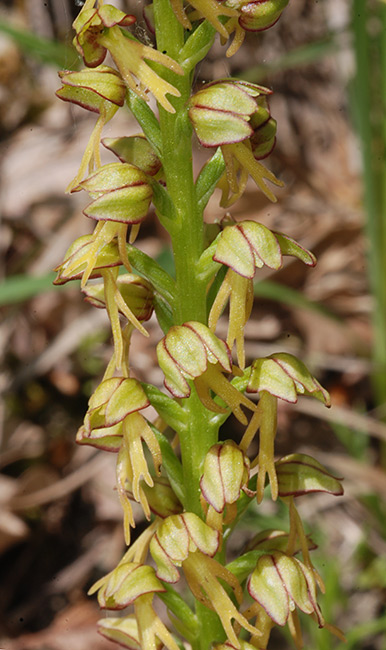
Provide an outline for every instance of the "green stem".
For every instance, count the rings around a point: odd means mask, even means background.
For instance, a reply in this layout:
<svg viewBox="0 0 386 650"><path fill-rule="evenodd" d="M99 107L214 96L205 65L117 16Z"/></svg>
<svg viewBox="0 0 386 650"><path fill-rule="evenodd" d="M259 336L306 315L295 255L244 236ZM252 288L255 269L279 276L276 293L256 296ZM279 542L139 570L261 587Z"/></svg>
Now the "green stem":
<svg viewBox="0 0 386 650"><path fill-rule="evenodd" d="M175 324L181 324L188 320L197 320L206 324L206 284L196 278L196 266L203 250L203 224L202 211L198 206L192 168L192 128L189 120L186 106L191 90L191 75L179 76L166 69L162 76L180 91L181 97L171 100L176 112L172 114L159 106L163 156L163 167L166 177L167 189L175 207L175 219L170 230L176 270L176 300L174 310ZM175 17L168 0L155 0L154 5L157 45L159 50L178 60L179 54L184 45L184 30Z"/></svg>
<svg viewBox="0 0 386 650"><path fill-rule="evenodd" d="M169 113L159 105L159 120L162 142L162 159L168 193L174 206L173 217L168 228L171 237L176 273L175 297L173 305L173 325L180 325L191 319L207 324L206 301L206 281L198 277L198 263L204 248L204 234L203 211L198 204L192 166L192 128L188 118L187 105L191 91L191 74L179 76L166 69L161 69L162 76L179 90L181 97L170 99L176 113ZM218 426L209 424L210 415L202 404L193 385L190 397L182 401L186 416L183 427L176 429L179 435L184 485L184 509L203 517L200 501L200 480L204 458L209 448L218 441ZM175 17L169 0L153 0L157 49L178 60L184 44L184 30ZM219 633L218 615L196 602L199 633L198 639L192 646L194 650L206 650Z"/></svg>

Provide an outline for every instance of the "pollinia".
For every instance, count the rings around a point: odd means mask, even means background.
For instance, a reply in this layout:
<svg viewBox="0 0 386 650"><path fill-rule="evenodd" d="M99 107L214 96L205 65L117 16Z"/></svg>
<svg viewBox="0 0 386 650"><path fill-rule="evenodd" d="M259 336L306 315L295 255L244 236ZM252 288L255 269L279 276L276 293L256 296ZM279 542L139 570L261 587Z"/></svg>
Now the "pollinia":
<svg viewBox="0 0 386 650"><path fill-rule="evenodd" d="M269 88L232 78L217 79L192 90L193 73L219 35L229 58L241 47L246 32L265 31L279 19L289 0L155 0L144 8L145 20L157 46L141 43L130 29L136 18L101 0L86 0L74 24L74 44L86 67L78 71L61 71L58 97L96 113L96 122L76 175L68 187L69 192L85 191L91 199L83 214L96 222L93 234L76 238L57 269L56 285L79 279L86 299L97 308L107 309L115 348L102 380L91 399L76 441L116 455L116 489L123 511L126 552L116 568L92 586L101 607L109 612L99 623L100 634L132 650L180 650L186 642L195 650L265 650L274 626L287 626L297 648L303 647L298 609L342 638L342 633L325 620L316 597L324 585L312 562L313 543L304 531L296 506L296 497L315 491L343 494L340 481L314 459L298 452L275 460L275 442L278 400L295 403L301 394L329 404L329 395L298 358L282 351L246 364L243 332L253 305L253 281L262 266L280 270L284 256L294 256L312 268L316 261L312 253L283 233L274 232L254 220L233 221L230 214L209 242L203 213L215 188L221 188L221 207L230 208L244 192L249 176L271 201L276 201L272 188L283 185L263 163L275 145L276 123L269 110ZM269 492L273 500L281 499L289 511L283 530L261 530L239 557L228 562L226 545L244 512L255 499L259 505ZM129 350L134 330L147 337L146 323L154 313L161 329L156 354L165 379L165 391L132 377ZM135 246L136 235L152 204L160 223L170 236L175 266L175 277ZM102 139L102 128L124 104L138 121L138 135ZM239 442L219 439L219 429L232 412L245 430ZM192 143L195 137L208 150L209 158L195 179L192 168ZM131 530L135 525L131 502L140 503L149 525L132 544ZM218 320L228 305L229 315L226 341L216 335ZM100 144L116 156L115 162L101 165ZM170 619L158 616L157 598L165 603ZM143 412L151 404L159 416L150 423ZM250 457L253 439L258 438L258 455ZM184 575L186 591L175 586Z"/></svg>

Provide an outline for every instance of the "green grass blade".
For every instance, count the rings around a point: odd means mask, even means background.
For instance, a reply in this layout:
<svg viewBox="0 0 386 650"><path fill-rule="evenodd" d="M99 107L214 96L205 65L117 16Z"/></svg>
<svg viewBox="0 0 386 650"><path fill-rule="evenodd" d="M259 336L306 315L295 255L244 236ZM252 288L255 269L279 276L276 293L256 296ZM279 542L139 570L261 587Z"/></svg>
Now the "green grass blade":
<svg viewBox="0 0 386 650"><path fill-rule="evenodd" d="M10 36L17 44L24 54L34 57L44 63L61 68L72 67L77 67L78 57L74 48L54 40L46 39L26 30L19 29L5 22L0 20L0 31Z"/></svg>
<svg viewBox="0 0 386 650"><path fill-rule="evenodd" d="M337 51L340 48L332 36L328 38L301 46L290 51L279 57L271 62L257 65L242 71L242 78L247 81L255 82L275 73L283 71L311 63Z"/></svg>
<svg viewBox="0 0 386 650"><path fill-rule="evenodd" d="M301 292L286 286L277 283L272 281L265 280L254 283L254 295L257 297L266 298L292 307L304 309L317 313L337 322L342 322L340 318L324 306L305 297Z"/></svg>
<svg viewBox="0 0 386 650"><path fill-rule="evenodd" d="M56 277L56 273L49 273L49 274L35 277L26 275L18 275L8 278L0 283L0 306L13 304L25 301L32 298L41 293L53 290L57 290L59 287L52 285L53 281Z"/></svg>

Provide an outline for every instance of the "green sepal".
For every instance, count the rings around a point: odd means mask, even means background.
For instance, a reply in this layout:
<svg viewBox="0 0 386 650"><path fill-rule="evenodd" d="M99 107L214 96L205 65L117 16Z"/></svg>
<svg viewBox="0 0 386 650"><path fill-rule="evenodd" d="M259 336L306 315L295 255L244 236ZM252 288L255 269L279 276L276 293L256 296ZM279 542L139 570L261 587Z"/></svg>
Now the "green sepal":
<svg viewBox="0 0 386 650"><path fill-rule="evenodd" d="M325 492L340 497L343 493L343 488L340 482L342 479L334 476L321 464L315 459L308 455L296 453L285 456L275 463L278 480L279 490L279 496L283 497L292 496L300 496L304 494L318 492Z"/></svg>
<svg viewBox="0 0 386 650"><path fill-rule="evenodd" d="M142 387L151 404L157 411L166 424L176 431L181 431L185 426L187 419L187 412L178 404L176 400L170 397L151 384L142 383Z"/></svg>
<svg viewBox="0 0 386 650"><path fill-rule="evenodd" d="M180 633L183 633L187 640L191 642L197 637L199 630L197 617L186 603L184 599L180 596L170 584L163 583L166 591L159 595L160 598L171 612L178 618L172 621ZM181 622L181 630L179 625Z"/></svg>
<svg viewBox="0 0 386 650"><path fill-rule="evenodd" d="M262 555L266 554L266 551L260 551L254 550L246 553L242 555L226 565L226 567L232 574L236 576L241 584L255 568L258 560Z"/></svg>
<svg viewBox="0 0 386 650"><path fill-rule="evenodd" d="M142 99L132 90L128 90L127 95L127 105L140 125L147 139L153 148L158 158L162 161L162 138L159 123L155 115L149 106L147 102Z"/></svg>
<svg viewBox="0 0 386 650"><path fill-rule="evenodd" d="M171 276L154 260L149 256L132 245L127 244L127 253L129 260L135 269L148 280L150 281L155 291L159 293L171 307L174 303L175 283Z"/></svg>
<svg viewBox="0 0 386 650"><path fill-rule="evenodd" d="M185 497L183 475L182 465L173 450L168 440L155 426L149 423L149 425L156 437L161 450L162 460L162 465L166 473L172 487L177 497L181 503L184 503Z"/></svg>
<svg viewBox="0 0 386 650"><path fill-rule="evenodd" d="M169 306L161 297L156 295L153 300L153 304L155 313L159 324L164 334L166 334L173 325L173 312Z"/></svg>
<svg viewBox="0 0 386 650"><path fill-rule="evenodd" d="M216 31L212 25L205 19L189 37L181 50L178 58L179 62L186 72L190 72L206 55L212 46Z"/></svg>
<svg viewBox="0 0 386 650"><path fill-rule="evenodd" d="M216 152L206 164L202 168L196 182L196 190L198 205L200 210L204 210L218 183L225 170L225 163L220 146Z"/></svg>
<svg viewBox="0 0 386 650"><path fill-rule="evenodd" d="M175 221L177 216L174 205L166 188L155 179L149 178L149 183L152 187L153 193L152 201L156 209L157 216L163 226L167 229L170 227L170 221Z"/></svg>

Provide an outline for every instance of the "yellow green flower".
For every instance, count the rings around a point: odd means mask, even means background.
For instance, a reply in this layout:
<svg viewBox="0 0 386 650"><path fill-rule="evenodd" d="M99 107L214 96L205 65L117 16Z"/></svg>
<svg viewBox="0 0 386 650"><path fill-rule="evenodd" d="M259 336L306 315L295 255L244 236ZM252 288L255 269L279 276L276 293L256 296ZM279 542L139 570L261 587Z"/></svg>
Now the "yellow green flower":
<svg viewBox="0 0 386 650"><path fill-rule="evenodd" d="M188 380L193 381L199 397L205 406L209 409L216 412L227 412L213 400L210 394L211 389L221 398L243 424L247 424L247 420L241 408L241 404L253 411L257 408L224 377L223 372L232 373L232 366L230 352L225 342L217 338L210 329L201 323L194 321L190 321L180 326L173 326L157 346L157 353L159 364L165 375L165 385L175 397L188 397L192 391Z"/></svg>
<svg viewBox="0 0 386 650"><path fill-rule="evenodd" d="M86 444L110 451L118 451L117 468L117 490L125 514L125 531L127 544L130 538L130 526L135 526L129 499L132 493L135 500L141 504L146 516L150 519L150 508L145 494L141 486L141 479L150 487L154 485L143 450L142 441L146 443L153 459L155 470L159 473L162 459L158 442L152 430L146 420L139 411L149 406L149 401L138 381L132 378L114 377L103 381L98 387L90 399L83 426L79 430L77 436L77 443Z"/></svg>
<svg viewBox="0 0 386 650"><path fill-rule="evenodd" d="M182 567L185 577L194 596L203 604L217 613L220 619L228 638L235 648L239 649L240 645L231 622L233 618L241 626L252 634L259 635L259 631L248 622L232 601L219 581L221 578L231 589L239 605L242 600L242 589L236 577L228 570L213 558L219 547L220 537L218 532L206 524L192 512L166 518L159 526L150 544L150 551L157 566L157 576L167 582L177 582L180 577L177 567Z"/></svg>
<svg viewBox="0 0 386 650"><path fill-rule="evenodd" d="M305 249L292 239L280 233L273 232L260 223L252 221L243 221L237 224L226 226L218 239L213 260L230 267L213 303L209 316L209 327L214 330L226 304L229 299L230 304L227 343L231 350L235 341L239 367L245 369L244 328L249 318L253 304L253 280L256 270L264 265L272 269L277 270L283 266L283 255L290 255L296 257L309 266L315 266L316 260L311 252Z"/></svg>
<svg viewBox="0 0 386 650"><path fill-rule="evenodd" d="M167 93L179 98L180 93L173 85L163 79L147 64L145 60L157 62L177 74L183 75L184 71L179 64L166 55L153 48L144 45L132 37L122 32L121 27L129 26L135 21L135 17L125 13L108 4L103 5L98 9L93 8L94 2L86 3L73 25L76 33L73 43L88 67L96 67L103 62L108 51L111 55L126 85L143 99L147 100L146 90L150 90L164 109L170 112L176 111L166 97Z"/></svg>
<svg viewBox="0 0 386 650"><path fill-rule="evenodd" d="M116 569L96 583L89 592L91 594L98 590L98 600L101 608L119 610L133 604L135 612L135 624L133 618L123 619L113 619L114 623L100 624L100 630L103 635L128 647L137 650L138 645L141 650L155 650L161 642L170 650L180 650L169 631L157 615L152 605L153 598L156 593L164 592L165 588L156 576L153 567L133 562L121 562Z"/></svg>
<svg viewBox="0 0 386 650"><path fill-rule="evenodd" d="M280 551L275 551L260 557L254 570L248 582L248 590L252 598L259 603L274 622L280 626L285 626L295 606L306 614L315 614L321 628L325 624L317 600L315 580L310 570L299 560Z"/></svg>
<svg viewBox="0 0 386 650"><path fill-rule="evenodd" d="M274 443L277 425L277 398L296 404L298 398L298 394L311 396L323 402L326 406L330 405L328 392L321 385L310 373L304 364L290 353L275 353L269 357L255 360L251 367L251 372L247 392L260 394L260 400L256 412L252 417L240 445L244 451L248 447L257 430L260 429L259 455L256 460L259 466L257 485L257 498L260 503L262 499L264 490L266 473L270 481L272 498L276 500L278 496L278 484L274 460Z"/></svg>
<svg viewBox="0 0 386 650"><path fill-rule="evenodd" d="M119 266L122 264L117 244L114 240L102 243L99 247L95 247L95 240L94 235L85 235L76 239L70 246L65 254L63 262L54 269L58 274L54 282L55 285L62 285L70 281L81 279L88 264L91 255L93 258L93 264L90 272L89 277L94 278L98 278L102 277L102 270Z"/></svg>

